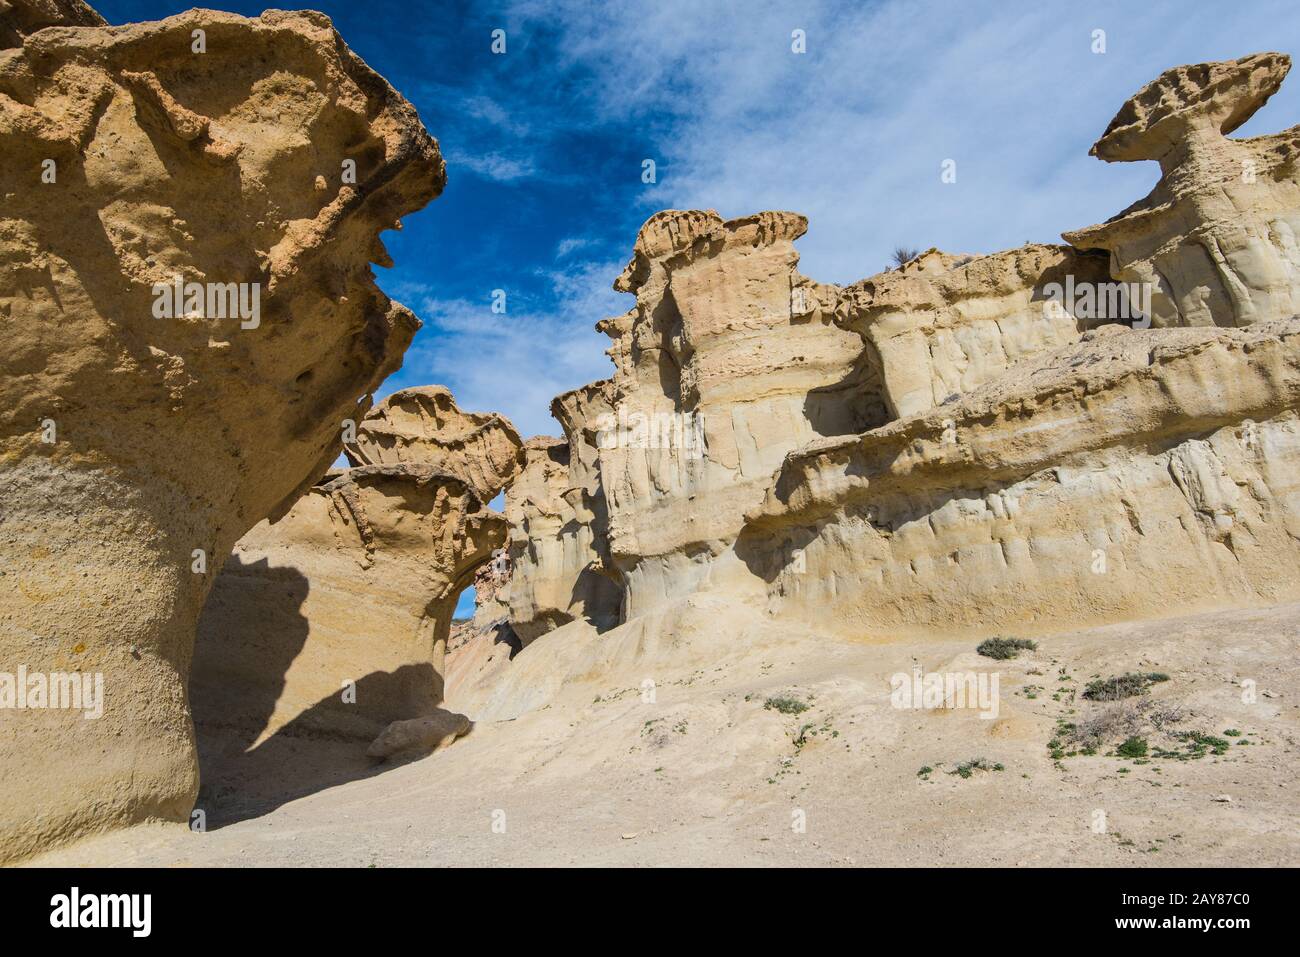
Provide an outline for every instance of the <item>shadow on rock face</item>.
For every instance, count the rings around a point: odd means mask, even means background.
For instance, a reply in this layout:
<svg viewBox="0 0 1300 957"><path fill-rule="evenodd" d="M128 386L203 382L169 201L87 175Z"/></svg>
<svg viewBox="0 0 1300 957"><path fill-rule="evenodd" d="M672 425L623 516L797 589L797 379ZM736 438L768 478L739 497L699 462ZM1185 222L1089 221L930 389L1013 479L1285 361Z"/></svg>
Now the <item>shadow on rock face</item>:
<svg viewBox="0 0 1300 957"><path fill-rule="evenodd" d="M200 794L195 809L204 811L206 828L214 829L261 816L289 802L345 783L377 775L395 765L380 763L366 753L371 743L385 728L384 724L359 719L354 733L338 730L337 715L341 696L336 694L317 703L255 745L249 746L251 722L221 718L209 722L196 711L196 729L200 768ZM375 672L356 682L357 701L386 697L393 687L404 687L413 676L398 672ZM426 718L441 717L450 713L435 708ZM404 757L419 757L423 754L412 753Z"/></svg>
<svg viewBox="0 0 1300 957"><path fill-rule="evenodd" d="M416 710L412 707L436 681L431 664L406 665L390 671L375 671L306 706L293 702L288 674L306 644L310 625L301 610L311 587L306 577L291 567L266 568L266 561L245 564L234 554L215 586L201 619L192 672L191 697L200 766L200 792L195 807L204 813L206 828L213 829L263 815L288 802L340 784L381 773L386 767L367 755L367 747L391 722L439 713L430 700Z"/></svg>

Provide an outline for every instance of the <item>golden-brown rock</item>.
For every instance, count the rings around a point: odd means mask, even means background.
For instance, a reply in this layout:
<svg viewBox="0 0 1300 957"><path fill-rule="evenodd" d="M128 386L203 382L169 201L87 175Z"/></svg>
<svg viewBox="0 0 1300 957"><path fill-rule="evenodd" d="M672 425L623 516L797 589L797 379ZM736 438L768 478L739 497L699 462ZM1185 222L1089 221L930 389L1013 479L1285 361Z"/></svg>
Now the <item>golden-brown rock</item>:
<svg viewBox="0 0 1300 957"><path fill-rule="evenodd" d="M234 731L250 743L291 726L294 735L323 735L369 743L392 722L431 715L443 700L446 644L457 598L481 565L506 543L505 517L486 508L469 483L432 465L401 463L350 468L310 490L279 521L260 523L239 542L203 610L191 683L196 719L205 731Z"/></svg>
<svg viewBox="0 0 1300 957"><path fill-rule="evenodd" d="M95 721L67 708L0 709L0 858L11 859L79 833L151 818L186 819L195 794L197 771L186 689L196 622L211 583L236 540L279 506L287 509L340 452L343 421L362 418L372 390L395 368L419 323L377 289L369 263L387 261L377 234L437 195L445 179L442 159L411 106L346 47L322 14L270 11L255 19L197 9L153 24L41 29L0 55L0 310L8 336L0 364L0 672L103 674L103 715Z"/></svg>
<svg viewBox="0 0 1300 957"><path fill-rule="evenodd" d="M104 26L107 22L83 0L0 0L0 50L22 46L24 38L48 26Z"/></svg>
<svg viewBox="0 0 1300 957"><path fill-rule="evenodd" d="M489 502L511 482L524 463L523 442L508 420L496 413L467 413L459 409L449 389L441 386L424 386L397 391L372 408L358 428L356 440L344 449L352 465L374 465L407 462L437 467L466 481L482 502Z"/></svg>

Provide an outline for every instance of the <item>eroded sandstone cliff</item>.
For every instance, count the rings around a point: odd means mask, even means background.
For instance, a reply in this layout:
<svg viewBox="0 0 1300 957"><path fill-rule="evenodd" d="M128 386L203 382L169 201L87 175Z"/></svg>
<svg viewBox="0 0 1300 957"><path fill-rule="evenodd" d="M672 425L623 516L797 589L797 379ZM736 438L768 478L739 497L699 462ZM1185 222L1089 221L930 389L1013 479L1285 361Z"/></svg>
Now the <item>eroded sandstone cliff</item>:
<svg viewBox="0 0 1300 957"><path fill-rule="evenodd" d="M538 442L527 513L512 513L513 569L507 594L569 593L582 567L600 566L621 590L620 627L598 640L575 608L563 628L471 694L488 712L507 715L545 699L536 688L612 666L616 656L682 655L687 634L707 643L702 608L716 628L763 642L770 628L740 609L764 608L769 622L850 637L1037 631L1298 598L1299 474L1300 257L1297 130L1241 142L1226 138L1275 92L1290 64L1282 54L1259 54L1236 61L1171 69L1127 103L1092 152L1104 160L1158 159L1165 174L1152 195L1102 226L1065 234L1070 246L1032 245L979 257L929 251L901 267L841 288L800 276L792 244L807 224L794 213L766 213L726 222L710 211L664 211L647 222L616 288L637 295L636 307L597 326L613 339L614 377L569 395L601 398L597 414L578 414L562 396L555 411L568 441ZM538 561L586 521L600 544L564 561ZM511 603L515 627L537 628L542 602ZM589 521L565 508L580 486ZM566 464L580 450L585 481L576 482Z"/></svg>
<svg viewBox="0 0 1300 957"><path fill-rule="evenodd" d="M321 13L270 11L255 19L198 9L155 23L105 27L81 3L9 4L0 63L0 196L0 308L8 338L0 363L0 671L103 675L102 717L88 721L80 710L34 706L0 709L0 858L11 859L79 833L151 818L186 819L197 789L197 767L186 690L197 618L210 586L235 542L266 515L289 508L339 453L343 428L366 413L370 392L396 367L419 322L375 286L370 263L388 263L378 234L437 196L446 177L437 147L407 102L349 50Z"/></svg>

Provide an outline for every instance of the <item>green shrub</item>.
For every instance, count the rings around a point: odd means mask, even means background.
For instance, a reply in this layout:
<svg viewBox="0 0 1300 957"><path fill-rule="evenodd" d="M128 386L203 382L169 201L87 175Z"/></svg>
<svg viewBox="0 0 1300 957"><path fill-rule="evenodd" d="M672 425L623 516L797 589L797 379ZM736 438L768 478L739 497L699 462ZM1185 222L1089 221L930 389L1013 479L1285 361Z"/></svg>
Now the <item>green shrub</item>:
<svg viewBox="0 0 1300 957"><path fill-rule="evenodd" d="M1000 763L990 765L984 758L976 758L960 764L952 771L947 772L950 774L956 774L965 779L972 777L974 771L1000 771L1004 770L1004 766Z"/></svg>
<svg viewBox="0 0 1300 957"><path fill-rule="evenodd" d="M1018 653L1023 650L1037 650L1037 643L1031 640L1018 638L995 637L984 641L977 646L976 652L983 656L999 660L1005 660L1017 657Z"/></svg>
<svg viewBox="0 0 1300 957"><path fill-rule="evenodd" d="M1127 673L1123 675L1090 681L1082 694L1085 699L1096 701L1112 701L1146 694L1152 685L1169 680L1168 675L1157 673Z"/></svg>
<svg viewBox="0 0 1300 957"><path fill-rule="evenodd" d="M1148 744L1145 738L1134 736L1128 738L1116 748L1116 754L1121 757L1130 758L1141 758L1146 756L1148 752Z"/></svg>
<svg viewBox="0 0 1300 957"><path fill-rule="evenodd" d="M763 707L768 710L775 710L783 714L796 715L808 710L809 705L798 699L790 697L774 697L766 699Z"/></svg>

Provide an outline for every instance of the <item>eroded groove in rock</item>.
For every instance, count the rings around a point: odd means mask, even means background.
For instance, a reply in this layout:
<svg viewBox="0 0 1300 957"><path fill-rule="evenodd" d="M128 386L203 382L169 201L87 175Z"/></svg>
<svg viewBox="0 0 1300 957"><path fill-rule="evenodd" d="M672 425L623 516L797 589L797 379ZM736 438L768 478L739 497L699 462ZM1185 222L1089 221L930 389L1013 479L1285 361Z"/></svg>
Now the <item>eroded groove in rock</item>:
<svg viewBox="0 0 1300 957"><path fill-rule="evenodd" d="M270 11L256 20L201 9L152 23L39 30L0 56L0 194L0 312L11 335L0 362L0 530L5 574L0 579L0 657L4 671L102 673L105 711L97 721L65 709L3 711L0 857L15 858L79 833L151 818L186 819L195 795L197 771L186 690L197 618L210 585L234 543L262 517L291 505L339 453L343 422L364 416L371 391L396 367L419 322L377 289L369 263L385 260L378 234L438 195L445 178L438 148L406 101L347 49L324 15ZM192 49L196 29L206 37L205 53Z"/></svg>

